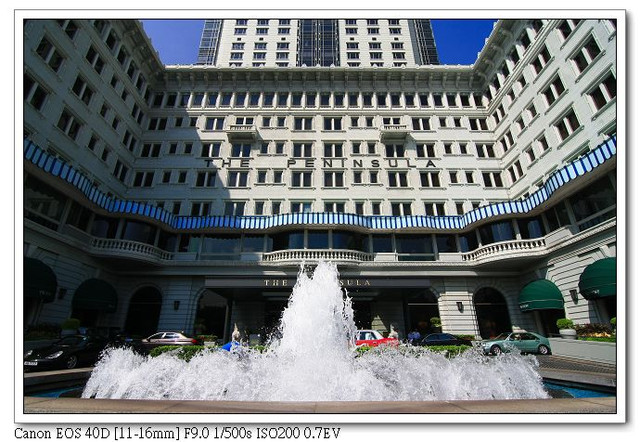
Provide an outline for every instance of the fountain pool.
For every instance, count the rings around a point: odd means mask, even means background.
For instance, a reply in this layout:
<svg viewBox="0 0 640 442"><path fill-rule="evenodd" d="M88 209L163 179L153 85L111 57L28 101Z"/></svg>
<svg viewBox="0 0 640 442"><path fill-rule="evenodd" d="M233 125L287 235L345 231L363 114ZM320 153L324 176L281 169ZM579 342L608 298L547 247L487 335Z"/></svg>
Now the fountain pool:
<svg viewBox="0 0 640 442"><path fill-rule="evenodd" d="M404 401L527 399L549 398L537 369L535 357L508 354L497 357L486 357L474 348L452 359L419 347L407 347L375 349L359 355L354 346L355 327L350 299L340 285L337 268L333 263L320 262L311 274L301 270L287 306L282 314L278 335L263 352L242 348L231 352L207 349L187 362L168 354L153 358L125 349L109 349L96 366L81 395L86 398L260 401Z"/></svg>

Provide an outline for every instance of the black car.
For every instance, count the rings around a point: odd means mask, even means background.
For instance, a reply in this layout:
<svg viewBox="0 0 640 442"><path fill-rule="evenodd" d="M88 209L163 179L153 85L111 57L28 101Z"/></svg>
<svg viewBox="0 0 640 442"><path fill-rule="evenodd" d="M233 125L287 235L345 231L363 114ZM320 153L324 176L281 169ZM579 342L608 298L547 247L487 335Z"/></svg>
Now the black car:
<svg viewBox="0 0 640 442"><path fill-rule="evenodd" d="M420 341L419 341L417 345L424 346L472 346L471 341L464 339L459 338L451 334L447 333L434 333L428 335Z"/></svg>
<svg viewBox="0 0 640 442"><path fill-rule="evenodd" d="M27 351L24 356L24 367L25 371L35 371L61 369L70 369L85 365L91 365L95 363L108 342L103 338L81 335L71 335L63 338L49 346Z"/></svg>

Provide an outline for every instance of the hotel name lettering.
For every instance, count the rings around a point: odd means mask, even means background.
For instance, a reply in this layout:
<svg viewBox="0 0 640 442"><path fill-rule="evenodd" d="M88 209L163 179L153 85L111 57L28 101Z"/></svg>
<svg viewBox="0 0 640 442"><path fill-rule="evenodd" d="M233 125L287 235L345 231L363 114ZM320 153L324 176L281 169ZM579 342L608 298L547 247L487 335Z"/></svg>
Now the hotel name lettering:
<svg viewBox="0 0 640 442"><path fill-rule="evenodd" d="M389 168L415 168L420 167L425 168L437 166L432 160L422 160L417 164L408 158L386 158L382 160L378 159L370 159L366 161L362 159L332 158L325 158L321 159L311 158L287 158L286 168L315 168L318 162L323 167L333 167L344 168L348 166L355 168L379 168L382 166ZM227 167L238 168L251 168L251 158L229 158L227 159L205 159L206 167L212 167L223 168Z"/></svg>
<svg viewBox="0 0 640 442"><path fill-rule="evenodd" d="M284 279L276 278L271 279L264 279L264 287L293 287L295 284L295 280ZM351 279L340 279L339 281L341 286L346 287L370 287L371 283L368 279L355 278Z"/></svg>

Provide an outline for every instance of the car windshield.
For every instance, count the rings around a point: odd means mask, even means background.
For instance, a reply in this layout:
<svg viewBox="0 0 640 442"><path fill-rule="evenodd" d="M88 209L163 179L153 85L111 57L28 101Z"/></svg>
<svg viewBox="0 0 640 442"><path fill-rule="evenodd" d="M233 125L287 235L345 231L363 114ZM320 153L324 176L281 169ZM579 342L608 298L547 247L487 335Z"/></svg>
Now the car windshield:
<svg viewBox="0 0 640 442"><path fill-rule="evenodd" d="M57 342L56 341L56 345L65 346L73 346L77 345L86 340L86 338L85 337L75 336L68 336L64 338L63 338Z"/></svg>
<svg viewBox="0 0 640 442"><path fill-rule="evenodd" d="M501 334L494 338L492 339L497 340L507 340L509 337L511 333L501 333Z"/></svg>

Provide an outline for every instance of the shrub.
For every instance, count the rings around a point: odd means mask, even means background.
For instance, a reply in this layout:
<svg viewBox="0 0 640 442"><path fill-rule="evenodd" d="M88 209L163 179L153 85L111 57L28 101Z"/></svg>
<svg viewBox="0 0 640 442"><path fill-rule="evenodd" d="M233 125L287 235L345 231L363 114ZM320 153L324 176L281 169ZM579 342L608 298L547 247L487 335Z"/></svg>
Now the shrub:
<svg viewBox="0 0 640 442"><path fill-rule="evenodd" d="M613 328L616 328L617 323L617 319L618 318L615 317L611 318L610 322Z"/></svg>
<svg viewBox="0 0 640 442"><path fill-rule="evenodd" d="M578 336L600 336L607 335L607 336L611 334L611 328L609 324L597 323L591 323L589 324L585 324L577 325L575 328L577 332Z"/></svg>
<svg viewBox="0 0 640 442"><path fill-rule="evenodd" d="M64 330L75 330L79 328L80 326L80 320L75 318L67 318L61 325L61 329Z"/></svg>
<svg viewBox="0 0 640 442"><path fill-rule="evenodd" d="M30 341L34 340L49 339L54 339L59 338L61 328L60 325L43 323L44 324L38 324L30 327L25 334L24 339Z"/></svg>
<svg viewBox="0 0 640 442"><path fill-rule="evenodd" d="M441 327L441 321L440 317L432 317L431 319L430 317L430 322L431 326L436 327Z"/></svg>
<svg viewBox="0 0 640 442"><path fill-rule="evenodd" d="M444 346L426 346L427 349L434 352L440 352L438 353L446 352L448 357L455 356L460 354L468 350L473 347L463 345L459 346L448 345Z"/></svg>
<svg viewBox="0 0 640 442"><path fill-rule="evenodd" d="M206 348L202 346L190 345L169 345L165 346L160 346L152 349L150 353L150 357L156 357L162 354L169 352L175 351L175 356L180 359L184 360L188 362L196 355L203 351Z"/></svg>
<svg viewBox="0 0 640 442"><path fill-rule="evenodd" d="M579 340L589 341L600 342L616 342L616 336L614 335L612 336L581 336L580 335Z"/></svg>
<svg viewBox="0 0 640 442"><path fill-rule="evenodd" d="M570 329L574 328L574 324L573 321L567 318L561 318L556 321L556 324L559 329Z"/></svg>
<svg viewBox="0 0 640 442"><path fill-rule="evenodd" d="M204 342L205 341L217 341L218 339L217 335L210 335L204 334L202 335L197 335L196 338Z"/></svg>
<svg viewBox="0 0 640 442"><path fill-rule="evenodd" d="M465 339L470 341L474 341L475 339L475 335L470 335L460 334L455 336L460 339Z"/></svg>

